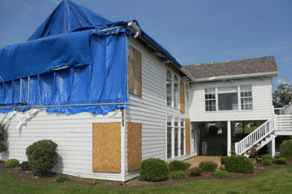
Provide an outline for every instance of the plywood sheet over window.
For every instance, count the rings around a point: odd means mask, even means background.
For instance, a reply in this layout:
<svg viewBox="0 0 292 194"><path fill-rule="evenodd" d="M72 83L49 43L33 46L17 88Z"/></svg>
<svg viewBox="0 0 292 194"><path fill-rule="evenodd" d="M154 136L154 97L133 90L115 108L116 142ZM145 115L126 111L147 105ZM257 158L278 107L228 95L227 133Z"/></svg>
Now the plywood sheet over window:
<svg viewBox="0 0 292 194"><path fill-rule="evenodd" d="M130 45L129 52L130 56L129 57L129 62L128 66L129 74L129 89L130 93L141 97L142 95L142 54L138 50L131 46Z"/></svg>
<svg viewBox="0 0 292 194"><path fill-rule="evenodd" d="M182 113L185 113L185 88L183 84L181 82L180 87L180 109Z"/></svg>
<svg viewBox="0 0 292 194"><path fill-rule="evenodd" d="M92 153L93 159L92 164L93 164L92 168L94 172L118 173L122 172L121 171L121 125L120 121L115 123L93 123L93 130L92 128L93 136L93 155Z"/></svg>
<svg viewBox="0 0 292 194"><path fill-rule="evenodd" d="M131 172L140 169L140 165L142 161L142 124L140 123L135 123L129 122L128 125L128 172Z"/></svg>
<svg viewBox="0 0 292 194"><path fill-rule="evenodd" d="M190 145L191 147L190 140L190 119L186 119L185 124L186 124L185 128L186 126L186 152L187 156L189 153L190 155L191 149Z"/></svg>

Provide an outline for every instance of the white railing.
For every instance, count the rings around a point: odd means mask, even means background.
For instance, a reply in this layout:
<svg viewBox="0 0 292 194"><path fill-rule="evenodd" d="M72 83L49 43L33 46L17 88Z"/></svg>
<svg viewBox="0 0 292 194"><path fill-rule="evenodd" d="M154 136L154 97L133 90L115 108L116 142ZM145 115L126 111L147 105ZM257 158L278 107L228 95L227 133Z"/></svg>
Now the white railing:
<svg viewBox="0 0 292 194"><path fill-rule="evenodd" d="M260 126L247 136L239 142L235 143L235 152L237 155L241 155L242 154L251 148L258 143L268 135L276 129L276 117L273 117L267 121Z"/></svg>
<svg viewBox="0 0 292 194"><path fill-rule="evenodd" d="M283 114L292 114L292 100L290 103L283 107Z"/></svg>
<svg viewBox="0 0 292 194"><path fill-rule="evenodd" d="M284 131L292 131L292 115L279 115L275 116L277 117L277 130Z"/></svg>

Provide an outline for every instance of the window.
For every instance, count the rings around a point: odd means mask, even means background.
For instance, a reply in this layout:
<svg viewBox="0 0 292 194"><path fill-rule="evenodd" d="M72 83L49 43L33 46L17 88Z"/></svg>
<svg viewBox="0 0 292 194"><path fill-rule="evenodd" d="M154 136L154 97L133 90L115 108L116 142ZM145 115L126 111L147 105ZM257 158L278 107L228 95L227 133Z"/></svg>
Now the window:
<svg viewBox="0 0 292 194"><path fill-rule="evenodd" d="M129 70L129 89L130 93L140 97L142 96L142 72L141 74L142 68L142 54L136 49L131 46L130 45L129 52L130 52L128 68Z"/></svg>
<svg viewBox="0 0 292 194"><path fill-rule="evenodd" d="M167 71L166 82L166 94L167 92L166 97L167 105L170 106L172 106L172 79L170 71Z"/></svg>
<svg viewBox="0 0 292 194"><path fill-rule="evenodd" d="M185 132L185 123L184 119L181 119L181 123L180 121L181 125L181 136L180 134L181 141L180 142L181 146L180 144L181 155L184 155L185 151L184 149L185 145L184 147L185 139L185 134L184 136Z"/></svg>
<svg viewBox="0 0 292 194"><path fill-rule="evenodd" d="M175 130L174 133L174 156L177 157L179 152L179 142L178 144L179 136L178 138L179 132L179 119L177 118L175 118L174 125L175 128L173 129Z"/></svg>
<svg viewBox="0 0 292 194"><path fill-rule="evenodd" d="M185 90L186 94L185 93L186 97L186 102L185 103L186 111L189 112L189 87L187 83L186 85L186 92Z"/></svg>
<svg viewBox="0 0 292 194"><path fill-rule="evenodd" d="M173 96L174 104L174 108L178 108L178 81L177 76L174 76L174 98Z"/></svg>
<svg viewBox="0 0 292 194"><path fill-rule="evenodd" d="M216 111L216 103L215 92L215 88L206 88L205 91L205 111Z"/></svg>
<svg viewBox="0 0 292 194"><path fill-rule="evenodd" d="M218 90L218 100L219 110L238 110L238 101L237 86L233 86L235 87L219 87Z"/></svg>
<svg viewBox="0 0 292 194"><path fill-rule="evenodd" d="M184 84L182 80L180 80L180 111L183 113L185 113L185 89Z"/></svg>
<svg viewBox="0 0 292 194"><path fill-rule="evenodd" d="M173 127L171 126L173 126L172 122L172 118L171 116L167 116L167 158L170 159L172 158L172 131Z"/></svg>
<svg viewBox="0 0 292 194"><path fill-rule="evenodd" d="M248 85L244 86L240 86L240 92L241 108L243 110L251 109L253 108L252 101L252 92L251 85Z"/></svg>

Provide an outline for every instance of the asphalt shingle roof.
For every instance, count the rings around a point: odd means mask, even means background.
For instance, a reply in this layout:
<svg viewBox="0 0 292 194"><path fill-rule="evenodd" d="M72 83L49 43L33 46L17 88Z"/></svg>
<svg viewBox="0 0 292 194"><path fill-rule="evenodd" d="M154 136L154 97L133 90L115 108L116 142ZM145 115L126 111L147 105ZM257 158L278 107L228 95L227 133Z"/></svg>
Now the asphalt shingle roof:
<svg viewBox="0 0 292 194"><path fill-rule="evenodd" d="M273 72L277 72L278 70L276 62L274 56L269 56L265 57L255 58L230 61L219 62L203 64L193 65L188 65L183 67L184 69L188 71L193 75L195 79L207 78L224 76L228 76L245 74L262 73Z"/></svg>

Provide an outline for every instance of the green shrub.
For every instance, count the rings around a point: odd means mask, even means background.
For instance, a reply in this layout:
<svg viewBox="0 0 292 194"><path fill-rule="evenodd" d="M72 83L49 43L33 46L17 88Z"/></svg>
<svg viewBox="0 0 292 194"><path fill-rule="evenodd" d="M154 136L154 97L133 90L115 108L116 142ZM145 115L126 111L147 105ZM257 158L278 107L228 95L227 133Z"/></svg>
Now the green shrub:
<svg viewBox="0 0 292 194"><path fill-rule="evenodd" d="M186 164L185 162L175 160L169 163L169 167L171 171L183 171L187 169Z"/></svg>
<svg viewBox="0 0 292 194"><path fill-rule="evenodd" d="M60 183L63 182L71 180L70 179L70 177L66 176L60 176L62 177L57 177L56 180L56 182Z"/></svg>
<svg viewBox="0 0 292 194"><path fill-rule="evenodd" d="M267 159L273 161L273 159L271 155L269 154L265 154L267 155L262 156L262 160L266 160Z"/></svg>
<svg viewBox="0 0 292 194"><path fill-rule="evenodd" d="M244 156L240 155L234 155L228 158L228 171L233 172L239 172L250 173L254 172L254 165L252 159L250 159Z"/></svg>
<svg viewBox="0 0 292 194"><path fill-rule="evenodd" d="M288 158L292 158L292 140L285 140L285 142L284 140L280 146L280 155L283 157Z"/></svg>
<svg viewBox="0 0 292 194"><path fill-rule="evenodd" d="M170 171L168 163L165 162L165 161L158 159L150 158L150 159L143 160L141 164L140 175L139 180L144 181L142 180L149 181L160 181L167 180Z"/></svg>
<svg viewBox="0 0 292 194"><path fill-rule="evenodd" d="M189 169L191 166L191 164L189 163L185 163L186 165L186 169Z"/></svg>
<svg viewBox="0 0 292 194"><path fill-rule="evenodd" d="M9 168L14 168L19 166L20 165L18 160L16 159L9 159L11 160L7 160L4 165L4 167Z"/></svg>
<svg viewBox="0 0 292 194"><path fill-rule="evenodd" d="M190 175L194 177L196 176L200 176L202 172L202 170L196 167L191 169L191 174Z"/></svg>
<svg viewBox="0 0 292 194"><path fill-rule="evenodd" d="M45 175L49 173L57 162L57 160L58 156L56 151L57 145L57 144L50 140L42 140L37 142L36 142L28 147L26 150L26 154L28 155L28 163L30 167L36 174L41 175Z"/></svg>
<svg viewBox="0 0 292 194"><path fill-rule="evenodd" d="M93 180L93 185L98 185L102 183L102 181L98 180Z"/></svg>
<svg viewBox="0 0 292 194"><path fill-rule="evenodd" d="M24 171L28 171L29 170L29 166L27 161L26 163L25 161L21 163L21 169Z"/></svg>
<svg viewBox="0 0 292 194"><path fill-rule="evenodd" d="M184 179L185 177L185 175L183 171L177 171L173 172L173 178L178 179Z"/></svg>
<svg viewBox="0 0 292 194"><path fill-rule="evenodd" d="M199 168L204 171L210 171L214 172L215 171L217 167L217 163L216 163L212 161L203 161L199 164Z"/></svg>
<svg viewBox="0 0 292 194"><path fill-rule="evenodd" d="M269 159L264 159L263 161L262 159L262 164L266 166L268 166L272 165L272 163L273 161Z"/></svg>
<svg viewBox="0 0 292 194"><path fill-rule="evenodd" d="M225 178L230 177L230 174L225 170L217 170L212 174L215 174L213 175L217 177L221 177Z"/></svg>
<svg viewBox="0 0 292 194"><path fill-rule="evenodd" d="M287 159L282 157L283 158L276 158L276 162L275 160L276 164L286 164L287 163Z"/></svg>

